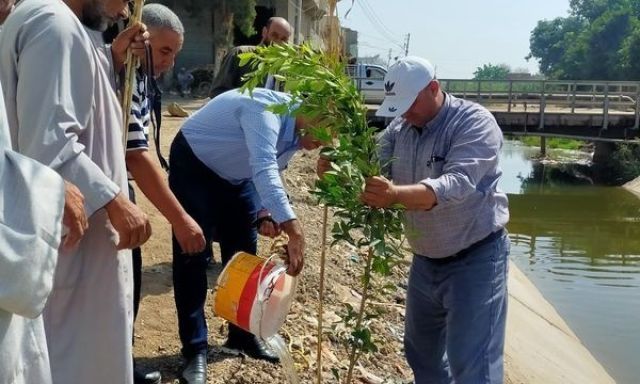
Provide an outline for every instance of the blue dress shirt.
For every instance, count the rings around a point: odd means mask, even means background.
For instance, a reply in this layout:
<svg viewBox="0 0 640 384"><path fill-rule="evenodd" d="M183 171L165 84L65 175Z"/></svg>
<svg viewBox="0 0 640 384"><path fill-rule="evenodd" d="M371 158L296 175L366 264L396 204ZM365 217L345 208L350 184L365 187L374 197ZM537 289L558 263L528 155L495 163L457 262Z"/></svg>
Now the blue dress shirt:
<svg viewBox="0 0 640 384"><path fill-rule="evenodd" d="M262 206L270 211L274 220L280 223L296 218L290 205L278 171L284 170L295 152L299 149L299 140L295 130L295 118L290 115L278 115L267 110L267 106L288 103L292 98L288 94L260 88L256 88L252 96L234 89L217 96L188 119L181 128L182 133L196 156L208 167L222 178L233 184L237 184L249 180L253 182Z"/></svg>

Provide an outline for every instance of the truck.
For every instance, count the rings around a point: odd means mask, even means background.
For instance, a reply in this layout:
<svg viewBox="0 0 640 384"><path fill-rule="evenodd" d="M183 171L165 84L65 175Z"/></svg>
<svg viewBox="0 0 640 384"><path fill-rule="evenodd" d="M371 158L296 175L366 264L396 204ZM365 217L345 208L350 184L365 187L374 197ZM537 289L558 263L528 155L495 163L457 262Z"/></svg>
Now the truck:
<svg viewBox="0 0 640 384"><path fill-rule="evenodd" d="M385 95L384 82L384 78L387 72L387 69L379 65L359 63L361 64L347 65L347 74L352 78L363 95L365 103L370 104L381 104Z"/></svg>

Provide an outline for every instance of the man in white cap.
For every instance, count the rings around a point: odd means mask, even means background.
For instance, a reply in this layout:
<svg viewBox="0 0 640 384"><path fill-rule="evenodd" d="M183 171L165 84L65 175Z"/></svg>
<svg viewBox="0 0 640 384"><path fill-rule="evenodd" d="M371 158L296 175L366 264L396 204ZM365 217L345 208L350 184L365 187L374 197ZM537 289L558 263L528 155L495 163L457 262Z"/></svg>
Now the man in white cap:
<svg viewBox="0 0 640 384"><path fill-rule="evenodd" d="M503 140L500 128L489 111L479 105L444 93L435 77L434 67L427 61L416 57L405 57L392 66L385 78L386 98L376 114L395 118L379 137L381 163L392 161L384 175L368 179L362 198L365 203L374 207L386 207L396 204L404 204L407 236L414 255L408 284L405 329L405 351L417 384L432 383L503 383L503 355L507 301L507 282L509 239L504 228L509 218L507 196L496 188L501 172L498 161Z"/></svg>

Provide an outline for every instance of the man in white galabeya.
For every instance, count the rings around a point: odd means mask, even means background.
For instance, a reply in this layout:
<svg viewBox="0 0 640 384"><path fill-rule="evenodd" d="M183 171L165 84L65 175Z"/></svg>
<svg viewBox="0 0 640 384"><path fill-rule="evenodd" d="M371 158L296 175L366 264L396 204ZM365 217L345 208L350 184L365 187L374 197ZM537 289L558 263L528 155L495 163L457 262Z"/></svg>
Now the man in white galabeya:
<svg viewBox="0 0 640 384"><path fill-rule="evenodd" d="M509 218L507 196L496 188L500 177L499 155L503 140L501 131L491 113L479 105L444 93L435 77L434 67L427 61L416 57L405 57L393 65L385 77L386 97L377 114L395 118L379 137L381 164L389 164L384 175L368 179L362 197L365 203L374 207L387 207L399 203L406 208L405 225L408 240L414 254L408 285L405 325L405 352L417 384L434 383L503 383L503 354L507 305L507 282L509 239L504 228Z"/></svg>
<svg viewBox="0 0 640 384"><path fill-rule="evenodd" d="M151 231L146 215L129 201L122 135L122 113L108 75L100 65L97 50L84 28L103 30L118 19L129 1L115 0L22 0L5 23L0 38L0 79L2 83L13 149L54 169L65 179L76 185L84 196L89 225L84 237L77 247L60 253L53 283L53 289L43 313L52 375L54 384L132 384L131 342L132 322L132 282L130 249L147 241ZM131 34L132 47L140 42L142 26L139 33Z"/></svg>

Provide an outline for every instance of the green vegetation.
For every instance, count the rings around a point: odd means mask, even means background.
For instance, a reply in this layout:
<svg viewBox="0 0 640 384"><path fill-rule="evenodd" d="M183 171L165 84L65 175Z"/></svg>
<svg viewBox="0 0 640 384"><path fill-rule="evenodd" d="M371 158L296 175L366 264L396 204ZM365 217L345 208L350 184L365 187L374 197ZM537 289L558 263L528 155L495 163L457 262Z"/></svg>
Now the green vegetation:
<svg viewBox="0 0 640 384"><path fill-rule="evenodd" d="M511 71L510 67L506 64L494 65L490 63L489 64L485 64L481 67L477 67L476 71L474 73L474 80L506 80Z"/></svg>
<svg viewBox="0 0 640 384"><path fill-rule="evenodd" d="M484 94L492 92L501 93L505 93L509 91L510 86L514 94L530 92L535 95L541 94L543 89L543 81L539 80L534 80L526 82L519 82L510 84L509 80L489 80L473 79L478 81L462 80L457 81L445 80L440 81L448 92L455 92L473 94L479 91ZM547 84L545 88L547 92L552 92L557 89L560 92L566 92L566 87L550 85Z"/></svg>
<svg viewBox="0 0 640 384"><path fill-rule="evenodd" d="M257 0L184 0L180 2L193 16L199 16L203 10L211 10L214 22L218 20L222 21L226 27L235 26L239 28L241 32L247 36L252 36L255 32L253 24L256 17L256 10ZM225 35L232 33L234 29L230 28ZM171 3L167 1L158 1L162 3Z"/></svg>
<svg viewBox="0 0 640 384"><path fill-rule="evenodd" d="M564 80L598 80L623 81L640 80L640 0L570 0L570 14L566 17L540 21L531 34L529 58L539 59L541 72L549 78ZM605 164L597 165L612 175L615 179L623 182L640 174L640 150L635 144L616 144L616 148Z"/></svg>
<svg viewBox="0 0 640 384"><path fill-rule="evenodd" d="M579 140L563 138L548 137L546 141L547 148L552 149L579 150L583 148L586 144L586 142ZM510 139L514 139L519 141L528 146L540 147L541 138L538 136L511 136Z"/></svg>
<svg viewBox="0 0 640 384"><path fill-rule="evenodd" d="M530 43L530 57L540 60L540 71L551 79L586 80L640 80L640 3L636 0L570 0L570 16L540 21L531 34Z"/></svg>
<svg viewBox="0 0 640 384"><path fill-rule="evenodd" d="M358 286L362 298L357 308L345 303L341 316L342 322L349 331L346 335L337 334L350 354L349 364L345 373L342 367L332 369L336 378L350 384L357 360L365 354L377 351L376 338L369 324L380 314L380 308L367 306L368 300L396 287L396 283L384 282L384 277L391 275L393 268L402 261L401 244L402 235L401 208L375 209L364 205L359 199L365 180L369 177L380 174L384 164L380 164L377 154L375 138L375 128L367 126L366 109L360 93L346 73L342 63L307 46L274 45L267 47L259 47L256 52L242 55L241 60L242 65L251 65L253 69L244 88L250 90L262 84L265 77L270 73L284 85L285 91L294 96L290 104L275 106L272 110L277 113L285 113L291 110L297 116L304 116L314 122L314 127L309 129L318 139L328 142L334 141L334 147L324 149L323 154L331 159L333 167L316 185L314 193L322 203L332 207L337 220L332 229L333 243L345 242L357 250L354 255L343 255L361 266L360 278L354 282L354 287Z"/></svg>
<svg viewBox="0 0 640 384"><path fill-rule="evenodd" d="M616 144L616 148L604 166L604 167L611 176L611 179L617 182L617 184L621 184L631 180L640 175L640 146L636 144L624 144Z"/></svg>
<svg viewBox="0 0 640 384"><path fill-rule="evenodd" d="M221 63L217 62L223 57L225 52L228 48L233 46L233 37L234 27L236 27L246 36L252 36L256 32L253 26L254 21L256 17L256 0L185 0L178 3L186 9L192 17L202 19L204 15L208 13L211 21L210 25L213 36L214 64L215 69ZM175 6L176 2L167 0L160 0L159 2L171 7Z"/></svg>

